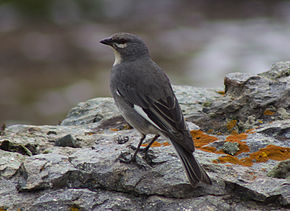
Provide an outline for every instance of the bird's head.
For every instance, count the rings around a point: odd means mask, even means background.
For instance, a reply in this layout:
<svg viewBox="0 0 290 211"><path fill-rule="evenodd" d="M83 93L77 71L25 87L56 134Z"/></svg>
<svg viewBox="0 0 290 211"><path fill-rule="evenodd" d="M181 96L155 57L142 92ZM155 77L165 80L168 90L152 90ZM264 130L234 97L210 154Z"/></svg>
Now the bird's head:
<svg viewBox="0 0 290 211"><path fill-rule="evenodd" d="M111 35L111 36L100 41L100 43L111 46L113 48L115 55L115 61L114 65L119 64L124 61L131 61L135 60L144 56L149 56L149 52L148 49L142 39L137 36L133 34L127 33L118 33Z"/></svg>

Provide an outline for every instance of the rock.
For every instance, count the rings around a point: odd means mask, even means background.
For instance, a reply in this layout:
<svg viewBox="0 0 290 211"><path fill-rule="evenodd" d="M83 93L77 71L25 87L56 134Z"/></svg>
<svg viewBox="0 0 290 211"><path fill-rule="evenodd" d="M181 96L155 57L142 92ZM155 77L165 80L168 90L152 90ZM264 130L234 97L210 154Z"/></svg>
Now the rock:
<svg viewBox="0 0 290 211"><path fill-rule="evenodd" d="M1 142L0 149L1 149L5 151L13 152L17 152L21 154L26 155L32 156L32 154L36 154L36 150L35 146L28 143L29 144L24 145L20 144L16 144L12 143L8 140L4 140Z"/></svg>
<svg viewBox="0 0 290 211"><path fill-rule="evenodd" d="M289 180L290 180L290 160L284 160L286 161L282 161L275 166L271 171L269 171L267 175L271 177L278 178L283 178Z"/></svg>
<svg viewBox="0 0 290 211"><path fill-rule="evenodd" d="M124 128L125 121L120 115L119 111L115 105L112 98L98 98L96 99L92 99L85 102L81 102L75 107L71 109L66 118L62 121L61 125L65 126L74 125L78 125L94 123L102 123L98 126L100 129L105 128L113 128L120 129ZM216 91L212 89L205 89L188 86L172 86L175 92L182 110L185 116L199 115L203 108L203 105L210 105L214 101L218 99L221 95Z"/></svg>
<svg viewBox="0 0 290 211"><path fill-rule="evenodd" d="M256 75L244 73L230 73L225 76L225 96L215 100L206 108L204 108L201 115L189 117L188 120L194 122L206 131L210 129L217 133L220 132L224 133L231 132L233 128L228 128L228 123L233 120L237 121L237 132L242 132L255 126L276 120L289 119L290 115L290 62L280 62L273 65L270 71Z"/></svg>
<svg viewBox="0 0 290 211"><path fill-rule="evenodd" d="M69 134L67 135L57 139L55 142L55 146L67 147L71 147L76 148L80 147L77 140L76 140Z"/></svg>
<svg viewBox="0 0 290 211"><path fill-rule="evenodd" d="M4 178L10 178L14 176L17 172L25 158L24 156L18 153L9 152L3 151L5 150L0 150L0 176Z"/></svg>
<svg viewBox="0 0 290 211"><path fill-rule="evenodd" d="M226 76L226 93L209 89L176 86L174 88L194 139L196 150L194 154L213 180L213 186L199 184L196 188L192 188L186 177L180 161L169 142L161 136L149 151L149 159L144 159L144 153L138 153L136 163L127 164L120 161L121 157L132 156L141 136L126 124L110 98L97 98L79 104L71 110L61 125L53 126L13 125L1 130L0 141L0 208L10 210L179 210L290 210L290 191L289 170L290 149L289 98L289 62L275 64L269 72L253 75L235 73ZM149 136L142 147L146 147L153 136Z"/></svg>
<svg viewBox="0 0 290 211"><path fill-rule="evenodd" d="M273 137L281 141L286 141L290 140L290 136L289 119L287 118L284 120L283 120L267 123L269 124L263 124L263 127L259 128L257 128L257 132Z"/></svg>
<svg viewBox="0 0 290 211"><path fill-rule="evenodd" d="M40 197L30 206L28 210L34 211L43 210L73 210L74 207L77 210L134 210L138 210L142 209L135 197L126 196L126 194L118 193L114 193L107 191L92 191L85 189L60 189L60 190L49 192L44 194Z"/></svg>
<svg viewBox="0 0 290 211"><path fill-rule="evenodd" d="M47 154L42 154L31 157L26 159L20 169L20 175L24 178L19 179L18 190L21 191L32 191L48 189L60 188L69 186L70 178L77 175L76 169L73 166L69 161L68 157L61 155L53 153Z"/></svg>
<svg viewBox="0 0 290 211"><path fill-rule="evenodd" d="M233 155L235 155L239 150L239 145L238 143L226 142L225 142L223 146L223 151L228 154Z"/></svg>
<svg viewBox="0 0 290 211"><path fill-rule="evenodd" d="M108 119L112 117L120 115L120 114L117 108L114 103L112 98L96 98L98 99L93 99L89 100L86 102L82 102L80 103L69 112L67 116L61 123L61 125L66 125L64 126L73 125L79 125L93 123Z"/></svg>

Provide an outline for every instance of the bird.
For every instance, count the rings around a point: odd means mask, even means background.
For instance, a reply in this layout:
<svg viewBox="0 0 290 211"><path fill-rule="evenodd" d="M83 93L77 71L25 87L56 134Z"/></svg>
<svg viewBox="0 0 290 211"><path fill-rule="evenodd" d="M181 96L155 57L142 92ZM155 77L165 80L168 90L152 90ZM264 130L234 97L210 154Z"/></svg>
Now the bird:
<svg viewBox="0 0 290 211"><path fill-rule="evenodd" d="M180 106L172 88L169 77L166 74L152 59L145 43L140 37L134 34L122 32L119 32L101 40L100 43L110 46L113 49L115 58L111 72L110 81L110 90L116 104L120 112L126 121L141 134L141 138L133 156L130 161L136 161L136 156L147 134L151 134L155 135L151 142L147 146L145 150L147 153L150 146L161 136L170 140L182 163L191 186L196 187L199 182L202 182L211 185L212 181L203 168L195 158L193 154L195 150L194 143L191 135L183 116Z"/></svg>

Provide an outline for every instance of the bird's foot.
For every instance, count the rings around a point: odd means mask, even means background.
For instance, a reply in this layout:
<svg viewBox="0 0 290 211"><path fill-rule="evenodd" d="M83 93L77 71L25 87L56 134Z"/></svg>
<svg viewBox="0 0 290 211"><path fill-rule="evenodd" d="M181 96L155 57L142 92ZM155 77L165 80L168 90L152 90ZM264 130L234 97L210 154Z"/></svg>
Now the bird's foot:
<svg viewBox="0 0 290 211"><path fill-rule="evenodd" d="M119 157L118 159L121 163L132 164L136 165L139 169L141 169L145 170L149 167L147 163L137 157L131 156L132 155L128 152L122 152Z"/></svg>
<svg viewBox="0 0 290 211"><path fill-rule="evenodd" d="M122 152L119 157L118 160L122 163L132 163L136 162L136 157L132 156L133 157L129 156L132 155L128 152Z"/></svg>

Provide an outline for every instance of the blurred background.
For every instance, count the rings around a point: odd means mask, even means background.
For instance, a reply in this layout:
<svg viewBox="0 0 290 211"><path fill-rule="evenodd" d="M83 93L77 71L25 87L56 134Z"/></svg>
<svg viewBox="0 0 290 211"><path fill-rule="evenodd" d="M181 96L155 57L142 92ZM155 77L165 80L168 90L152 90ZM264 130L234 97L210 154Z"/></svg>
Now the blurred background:
<svg viewBox="0 0 290 211"><path fill-rule="evenodd" d="M200 87L223 88L223 76L229 72L242 72L257 73L269 70L271 64L277 61L290 60L290 1L280 0L271 1L261 0L217 0L148 0L144 1L124 0L48 0L44 1L36 0L0 0L0 124L14 124L18 123L35 124L56 124L63 119L69 110L79 102L99 96L110 96L109 89L109 75L113 60L113 53L111 49L98 43L100 39L119 31L135 33L141 36L149 46L153 58L168 74L173 84L191 85Z"/></svg>

